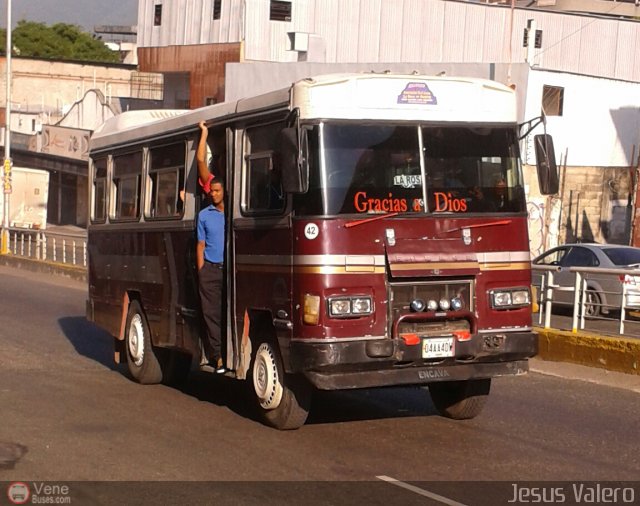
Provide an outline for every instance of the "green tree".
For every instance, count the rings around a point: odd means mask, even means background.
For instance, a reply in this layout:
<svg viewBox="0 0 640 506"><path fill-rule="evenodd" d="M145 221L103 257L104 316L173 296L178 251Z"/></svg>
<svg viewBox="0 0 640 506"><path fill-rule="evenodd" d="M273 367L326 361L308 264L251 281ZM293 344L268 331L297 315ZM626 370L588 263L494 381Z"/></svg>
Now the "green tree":
<svg viewBox="0 0 640 506"><path fill-rule="evenodd" d="M119 53L111 50L100 40L88 33L82 31L80 27L75 25L60 23L49 26L43 23L20 20L12 32L13 55L34 57L46 59L76 60L98 62L120 62ZM2 29L0 33L0 50L6 55L6 30Z"/></svg>

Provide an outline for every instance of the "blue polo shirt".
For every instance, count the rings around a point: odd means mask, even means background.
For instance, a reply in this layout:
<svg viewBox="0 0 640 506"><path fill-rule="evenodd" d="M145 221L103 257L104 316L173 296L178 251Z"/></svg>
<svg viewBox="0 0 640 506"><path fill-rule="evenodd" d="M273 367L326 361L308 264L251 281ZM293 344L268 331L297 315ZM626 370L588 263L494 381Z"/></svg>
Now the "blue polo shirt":
<svg viewBox="0 0 640 506"><path fill-rule="evenodd" d="M225 223L224 212L220 211L211 204L199 212L197 224L197 237L198 241L205 241L204 257L206 261L217 263L223 263L224 259L224 249Z"/></svg>

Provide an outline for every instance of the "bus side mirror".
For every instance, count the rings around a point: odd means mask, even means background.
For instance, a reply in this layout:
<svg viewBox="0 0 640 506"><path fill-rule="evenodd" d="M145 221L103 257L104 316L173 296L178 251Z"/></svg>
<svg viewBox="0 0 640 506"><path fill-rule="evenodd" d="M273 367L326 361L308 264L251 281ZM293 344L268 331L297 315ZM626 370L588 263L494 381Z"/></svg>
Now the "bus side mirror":
<svg viewBox="0 0 640 506"><path fill-rule="evenodd" d="M537 173L540 191L542 195L552 195L557 194L559 187L559 182L558 171L555 159L555 154L552 137L548 134L534 135L534 140L536 159Z"/></svg>
<svg viewBox="0 0 640 506"><path fill-rule="evenodd" d="M305 130L291 127L283 129L280 135L280 148L282 185L284 192L301 194L306 192L308 187L308 151L307 134Z"/></svg>

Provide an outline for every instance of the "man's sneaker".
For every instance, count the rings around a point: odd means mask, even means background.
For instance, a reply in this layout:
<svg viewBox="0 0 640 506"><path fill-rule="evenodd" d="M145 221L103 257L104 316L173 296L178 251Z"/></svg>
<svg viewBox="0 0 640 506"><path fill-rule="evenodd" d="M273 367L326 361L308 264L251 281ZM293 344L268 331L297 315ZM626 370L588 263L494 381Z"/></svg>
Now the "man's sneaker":
<svg viewBox="0 0 640 506"><path fill-rule="evenodd" d="M226 372L226 369L223 363L223 362L222 358L218 358L215 368L215 372L218 374L222 374Z"/></svg>

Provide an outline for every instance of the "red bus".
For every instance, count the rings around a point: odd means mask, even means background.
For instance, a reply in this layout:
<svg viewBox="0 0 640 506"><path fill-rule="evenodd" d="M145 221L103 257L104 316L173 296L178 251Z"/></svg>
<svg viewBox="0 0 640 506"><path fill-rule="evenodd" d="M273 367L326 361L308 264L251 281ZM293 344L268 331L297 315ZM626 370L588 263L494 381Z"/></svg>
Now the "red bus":
<svg viewBox="0 0 640 506"><path fill-rule="evenodd" d="M520 158L515 91L499 83L476 79L371 73L321 76L304 80L272 93L190 111L146 111L122 113L93 134L90 151L90 223L88 229L88 317L114 335L116 361L126 361L132 377L140 383L181 382L200 358L202 329L195 262L195 218L205 201L198 188L195 155L201 120L209 126L209 145L215 172L225 175L227 224L224 311L226 315L224 349L227 375L249 382L266 423L280 429L298 428L305 422L314 390L356 389L400 385L427 385L436 409L445 416L457 419L476 417L484 405L493 377L527 373L528 359L537 353L537 335L532 331L530 262L525 195ZM546 158L539 175L542 189L553 191L555 163Z"/></svg>

